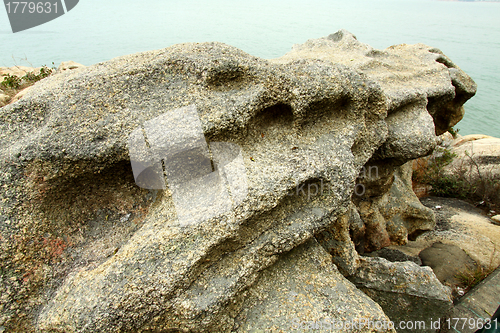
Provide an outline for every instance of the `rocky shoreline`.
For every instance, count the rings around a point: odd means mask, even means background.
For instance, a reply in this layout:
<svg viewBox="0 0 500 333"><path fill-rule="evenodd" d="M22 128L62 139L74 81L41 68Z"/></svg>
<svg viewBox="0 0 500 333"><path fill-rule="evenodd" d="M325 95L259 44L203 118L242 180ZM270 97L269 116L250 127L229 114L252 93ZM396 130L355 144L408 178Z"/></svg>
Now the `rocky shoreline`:
<svg viewBox="0 0 500 333"><path fill-rule="evenodd" d="M4 82L6 84L0 84L0 107L16 102L23 97L29 87L25 88L18 88L17 84L21 85L21 87L30 84L25 81L31 76L38 76L46 70L48 70L50 75L54 70L56 73L85 67L84 65L71 61L67 61L61 63L57 69L53 68L49 69L46 67L36 67L38 68L24 66L0 67L0 83ZM15 86L10 82L16 82Z"/></svg>
<svg viewBox="0 0 500 333"><path fill-rule="evenodd" d="M352 33L342 30L327 37L310 40L277 59L263 60L221 43L189 43L122 57L87 67L70 64L23 91L0 110L0 218L2 285L0 327L9 332L146 332L160 331L211 332L285 331L313 324L423 320L444 316L453 306L453 297L461 294L455 283L438 272L433 252L458 246L477 264L499 265L497 249L499 227L486 217L480 223L462 219L452 204L418 198L412 189L413 161L440 152L436 145L467 156L470 144L476 154L466 179L484 180L486 170L499 169L491 137L450 141L445 133L463 117L463 104L477 92L474 81L438 49L421 44L393 46L380 51L358 41ZM363 332L395 332L393 326L362 327ZM386 260L388 250L405 260ZM488 187L476 194L490 197ZM452 162L440 169L460 167ZM497 175L490 171L493 189Z"/></svg>

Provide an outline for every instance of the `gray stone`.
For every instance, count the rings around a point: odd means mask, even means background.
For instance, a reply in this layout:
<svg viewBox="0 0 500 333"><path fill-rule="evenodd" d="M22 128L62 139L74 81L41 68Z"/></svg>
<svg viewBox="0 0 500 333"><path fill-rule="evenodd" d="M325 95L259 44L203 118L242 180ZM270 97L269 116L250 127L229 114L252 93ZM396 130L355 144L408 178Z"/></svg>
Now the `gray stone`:
<svg viewBox="0 0 500 333"><path fill-rule="evenodd" d="M412 162L409 162L396 169L394 176L394 181L389 192L383 200L380 207L381 213L387 221L388 231L393 242L399 243L403 243L407 240L404 233L406 233L408 238L413 239L424 231L433 230L436 224L435 216L433 211L423 205L412 190Z"/></svg>
<svg viewBox="0 0 500 333"><path fill-rule="evenodd" d="M276 264L265 270L253 288L245 294L242 306L244 310L235 318L236 332L290 332L296 330L327 332L338 330L344 332L396 332L391 328L390 320L378 305L360 291L350 282L344 278L331 262L330 256L314 241L309 241L303 245L282 256ZM376 323L385 323L386 328L379 329L367 326L369 322Z"/></svg>
<svg viewBox="0 0 500 333"><path fill-rule="evenodd" d="M357 69L375 81L379 83L388 99L389 115L399 112L409 112L413 118L417 113L423 121L427 123L426 108L433 117L437 135L441 135L463 118L463 103L475 94L477 87L473 80L462 71L447 57L438 48L431 48L422 44L409 45L405 44L395 45L381 51L359 42L355 36L346 30L341 30L325 38L310 40L303 44L295 46L293 50L277 61L283 61L289 59L320 59L342 64ZM411 124L414 126L399 126L394 122L395 127L389 130L398 138L402 138L402 131L411 134L415 125L419 128L413 136L405 137L404 141L393 145L393 140L388 140L382 148L397 148L398 152L391 152L395 155L406 154L417 155L434 148L430 145L420 144L410 144L411 140L419 140L426 136L430 139L428 131L433 129L427 125L421 124ZM418 149L413 153L407 149L412 146ZM426 98L429 103L422 103Z"/></svg>
<svg viewBox="0 0 500 333"><path fill-rule="evenodd" d="M358 254L355 249L360 253L375 251L393 244L406 244L409 239L414 239L424 231L434 229L436 222L433 211L421 204L413 191L411 182L412 172L411 161L399 167L388 167L382 164L377 167L377 175L365 176L358 178L359 184L365 186L366 193L362 196L353 195L353 201L356 205L352 204L346 214L338 219L331 227L317 234L316 238L332 256L334 262L345 276L353 275L358 265ZM410 260L419 263L420 259L416 256L410 258L402 253L399 255L407 257L402 261Z"/></svg>
<svg viewBox="0 0 500 333"><path fill-rule="evenodd" d="M362 257L356 274L349 278L356 286L362 290L382 307L384 311L395 324L398 332L412 331L410 330L398 329L400 322L413 322L422 321L426 322L426 328L418 331L425 332L435 332L430 328L430 320L437 320L452 307L451 289L442 285L436 277L431 268L419 266L412 262L390 262L382 258Z"/></svg>
<svg viewBox="0 0 500 333"><path fill-rule="evenodd" d="M432 268L437 278L444 284L452 286L461 284L456 277L457 274L465 272L467 270L474 270L476 263L458 246L451 244L445 244L440 242L436 242L432 246L422 250L419 254L423 265L428 266Z"/></svg>
<svg viewBox="0 0 500 333"><path fill-rule="evenodd" d="M364 254L365 256L374 257L380 257L392 262L401 262L410 261L415 263L420 266L422 263L421 259L417 256L412 256L408 255L401 251L397 249L388 248L384 248L379 250Z"/></svg>
<svg viewBox="0 0 500 333"><path fill-rule="evenodd" d="M26 91L23 99L0 109L0 215L5 222L1 226L3 252L0 258L6 267L4 288L14 291L1 300L5 310L0 324L14 329L35 321L39 331L92 332L135 332L161 330L226 331L233 328L231 309L246 289L250 292L263 270L280 262L281 255L330 229L340 247L332 247L347 272L349 260L357 261L356 244L347 238L350 229L361 235L368 224L360 207L353 211L355 183L363 167L372 161L384 169L379 197L391 188L395 168L408 159L427 153L436 142L431 123L443 118L448 123L448 109L430 108L438 103L451 101L457 111L469 96L455 91L458 82L471 80L463 73L452 81L449 67L442 64L444 57L429 47L402 45L378 52L358 42L351 34L342 31L331 37L310 41L281 58L267 61L221 43L180 44L161 50L125 56L74 71L61 72L41 81ZM192 141L201 146L208 143L210 154L192 152L211 172L178 184L167 177L168 188L138 189L130 163L129 146L131 133L151 132L147 122L156 119L175 119L183 112L194 109L200 119L184 123L176 135L190 140L202 131L206 141ZM204 180L203 176L227 180L228 186L211 187L206 183L187 192L199 207L191 219L179 209L178 188ZM237 146L242 162L222 164L215 157L217 141ZM38 318L23 321L17 313L31 309L32 302L42 304ZM399 112L423 121L417 133ZM410 234L422 226L409 220L398 225ZM216 199L230 191L232 200L225 206ZM380 225L381 236L395 234L384 224ZM238 178L244 174L247 192L242 191ZM150 156L139 148L140 163ZM370 241L384 245L385 237L380 242L372 232ZM383 214L385 205L376 205L377 214ZM156 160L144 169L153 172Z"/></svg>
<svg viewBox="0 0 500 333"><path fill-rule="evenodd" d="M351 275L355 273L359 263L358 254L355 249L355 245L350 236L350 230L357 230L356 227L359 227L357 220L361 222L355 206L351 204L348 212L336 220L331 227L319 233L315 236L318 241L333 258L333 263L337 266L341 273L347 276Z"/></svg>

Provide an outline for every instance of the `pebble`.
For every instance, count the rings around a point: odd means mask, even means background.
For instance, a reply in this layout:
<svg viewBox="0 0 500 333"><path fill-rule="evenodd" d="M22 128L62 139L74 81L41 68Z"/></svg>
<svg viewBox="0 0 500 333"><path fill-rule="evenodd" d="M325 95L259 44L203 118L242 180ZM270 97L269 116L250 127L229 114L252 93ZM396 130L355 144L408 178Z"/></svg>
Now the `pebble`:
<svg viewBox="0 0 500 333"><path fill-rule="evenodd" d="M123 222L121 223L128 221L131 215L130 213L128 214L127 214L123 216L120 218L120 222Z"/></svg>
<svg viewBox="0 0 500 333"><path fill-rule="evenodd" d="M492 216L491 219L496 222L499 223L500 223L500 215L494 215L496 216Z"/></svg>

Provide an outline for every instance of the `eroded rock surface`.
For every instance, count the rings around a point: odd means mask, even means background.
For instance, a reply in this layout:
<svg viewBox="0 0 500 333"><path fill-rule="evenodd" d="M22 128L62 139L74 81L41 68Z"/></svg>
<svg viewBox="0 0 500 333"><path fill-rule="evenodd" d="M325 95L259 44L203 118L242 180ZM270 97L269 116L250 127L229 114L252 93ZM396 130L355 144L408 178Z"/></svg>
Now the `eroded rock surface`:
<svg viewBox="0 0 500 333"><path fill-rule="evenodd" d="M355 247L374 251L395 241L399 243L420 227L416 219L395 217L416 215L392 211L386 191L409 188L393 174L406 161L430 153L436 143L436 135L461 119L462 104L475 93L475 83L438 50L422 45L400 45L379 51L357 41L351 33L341 31L326 38L308 41L280 59L269 60L259 59L223 43L179 44L165 49L126 56L75 71L61 72L34 85L21 100L0 110L2 261L6 263L1 281L9 290L1 299L5 310L0 325L31 330L33 321L40 332L140 332L160 330L232 331L237 323L246 325L240 314L245 313L244 291L255 296L270 285L259 285L289 260L303 260L285 254L323 233L322 243L346 275L353 273L358 259ZM206 220L180 224L171 188L150 191L136 187L130 165L128 145L131 132L159 116L175 117L189 106L195 108L207 143L226 142L238 145L243 161L247 190L244 200L232 200L229 211L218 205L208 209ZM373 179L362 181L367 193L354 194L363 168L376 166L380 173ZM360 301L370 308L374 305L360 296L338 305L344 307L346 315L357 316ZM196 200L209 200L218 194L195 190ZM242 172L238 165L226 164L225 174ZM25 312L29 302L37 311ZM184 123L188 132L196 124Z"/></svg>
<svg viewBox="0 0 500 333"><path fill-rule="evenodd" d="M237 332L288 332L296 330L312 330L322 332L334 331L351 332L367 331L394 332L390 324L390 320L384 313L378 304L373 301L342 276L331 263L331 259L318 244L313 241L309 241L286 254L274 265L263 273L252 289L244 295L243 311L236 317ZM373 327L373 323L380 323L382 328Z"/></svg>
<svg viewBox="0 0 500 333"><path fill-rule="evenodd" d="M386 165L379 162L376 169L380 171L379 177L375 177L358 180L365 187L366 191L363 195L353 195L353 201L357 207L365 226L364 238L364 246L359 251L375 251L391 244L405 244L410 239L414 239L424 231L433 229L436 223L434 213L428 208L422 205L412 190L412 169L411 162L398 167L390 163Z"/></svg>

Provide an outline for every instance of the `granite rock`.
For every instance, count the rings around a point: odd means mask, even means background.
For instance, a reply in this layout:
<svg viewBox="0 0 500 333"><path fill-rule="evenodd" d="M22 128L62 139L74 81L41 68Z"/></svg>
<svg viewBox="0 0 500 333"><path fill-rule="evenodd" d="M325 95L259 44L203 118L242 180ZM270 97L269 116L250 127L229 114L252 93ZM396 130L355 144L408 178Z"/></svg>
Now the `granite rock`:
<svg viewBox="0 0 500 333"><path fill-rule="evenodd" d="M356 241L347 237L351 229L363 237L371 250L384 246L393 234L410 234L421 227L408 221L396 225L397 232L382 222L370 235L367 210L393 217L378 203L364 207L354 194L362 168L377 164L383 174L366 193L378 186L377 196L382 198L395 182L394 171L408 160L428 153L436 143L435 133L459 119L463 103L476 91L473 82L436 49L421 45L399 45L379 52L357 41L352 34L342 31L327 38L309 41L283 57L272 60L259 59L222 43L190 43L122 57L74 71L60 72L32 86L20 100L0 109L0 212L2 248L1 259L6 268L1 281L9 292L2 299L3 312L0 325L23 331L33 330L29 323L35 322L39 332L141 332L158 330L231 331L244 308L231 312L241 295L266 279L265 270L299 257L283 255L328 230L348 250L334 249L340 263L357 262ZM173 156L173 164L151 160L141 166L155 177L155 166L165 167L168 186L144 182L131 166L131 155L147 161L149 148L146 142L131 154L131 144L141 143L144 132L159 151L193 144ZM361 297L344 303L347 308L369 300ZM25 309L37 303L36 319L22 320L35 314ZM181 126L167 133L161 129L173 122ZM197 174L199 165L188 161L200 161L207 170ZM173 144L152 140L169 137ZM192 211L178 208L193 202ZM182 178L168 178L170 170ZM223 154L224 145L235 149ZM408 119L419 120L417 128ZM140 189L135 182L149 185Z"/></svg>
<svg viewBox="0 0 500 333"><path fill-rule="evenodd" d="M411 261L401 262L390 262L383 258L369 257L363 257L355 275L349 278L356 286L362 290L382 307L387 316L395 323L398 332L412 331L399 328L399 322L425 322L426 328L418 331L425 332L434 332L436 329L430 329L430 319L438 320L453 306L451 289L441 284L430 267L418 265Z"/></svg>
<svg viewBox="0 0 500 333"><path fill-rule="evenodd" d="M254 287L245 294L242 306L243 309L236 318L236 332L288 332L296 330L308 330L322 332L327 332L336 330L344 332L395 332L391 325L390 320L378 305L342 276L331 263L331 259L321 246L312 240L283 255L275 265L264 271Z"/></svg>
<svg viewBox="0 0 500 333"><path fill-rule="evenodd" d="M57 69L58 72L62 72L64 71L77 69L81 68L85 68L85 66L79 63L72 61L63 61L65 62L61 62L61 63Z"/></svg>
<svg viewBox="0 0 500 333"><path fill-rule="evenodd" d="M353 201L356 205L365 227L363 246L358 252L369 252L378 250L391 244L405 245L409 239L414 239L424 231L434 229L436 222L434 214L432 210L422 205L412 189L412 161L400 166L395 166L391 163L386 164L376 163L377 174L369 177L358 178L358 182L363 186L365 190L362 196L353 196Z"/></svg>

